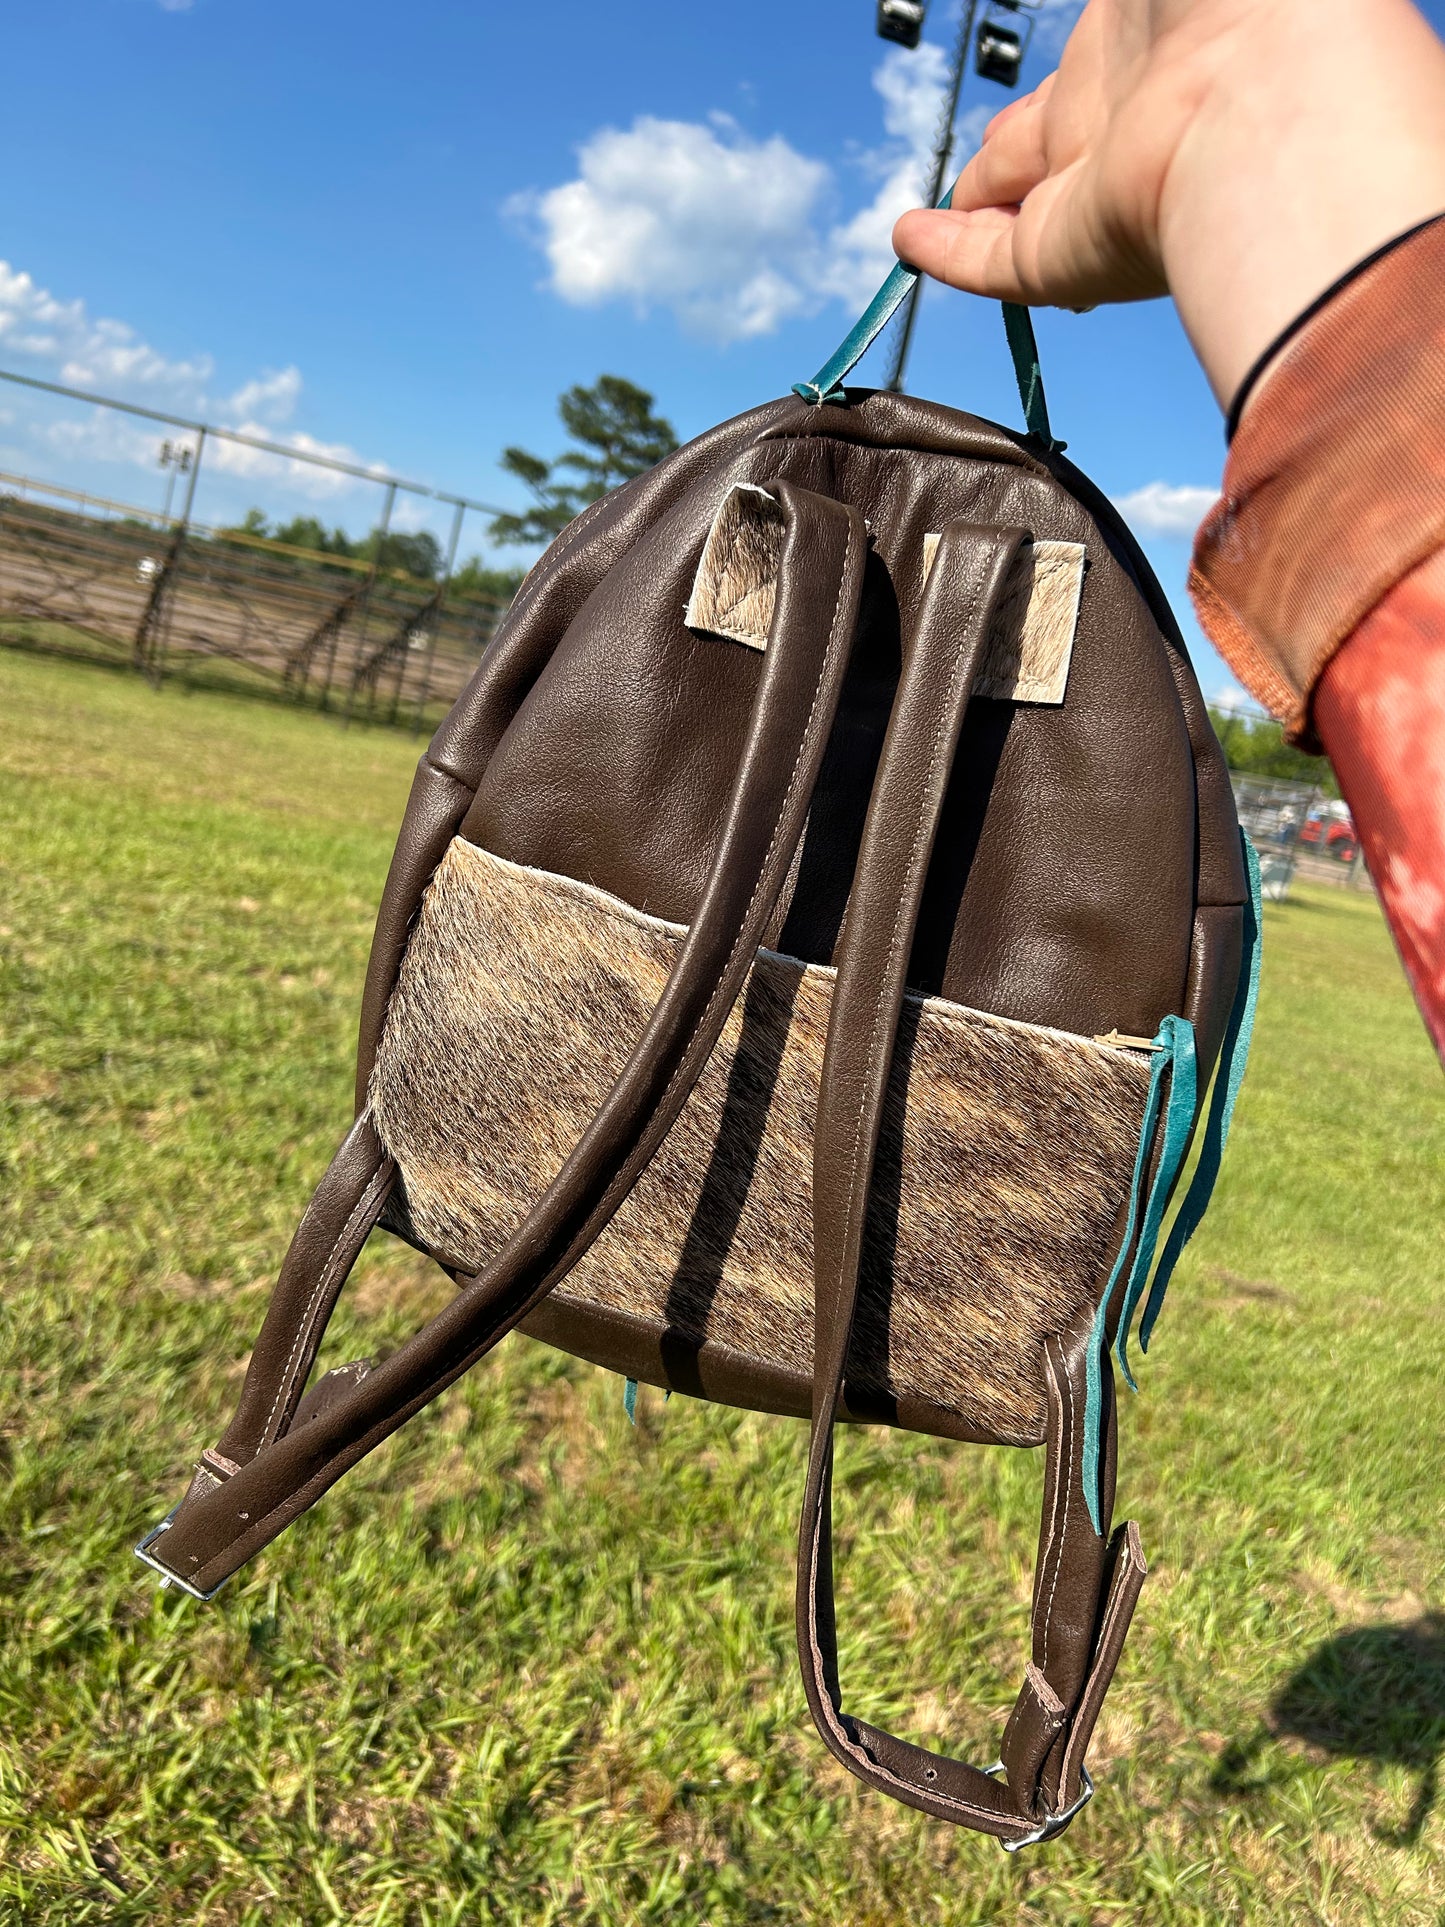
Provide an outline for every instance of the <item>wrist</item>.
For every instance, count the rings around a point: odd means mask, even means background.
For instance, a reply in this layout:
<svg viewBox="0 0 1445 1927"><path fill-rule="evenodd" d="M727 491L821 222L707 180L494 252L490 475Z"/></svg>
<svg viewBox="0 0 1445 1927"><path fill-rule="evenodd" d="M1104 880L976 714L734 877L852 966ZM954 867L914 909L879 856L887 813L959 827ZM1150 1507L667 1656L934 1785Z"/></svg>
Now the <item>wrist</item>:
<svg viewBox="0 0 1445 1927"><path fill-rule="evenodd" d="M1209 69L1165 177L1159 212L1160 247L1170 291L1221 406L1227 409L1238 386L1266 348L1322 290L1383 243L1445 207L1445 49L1408 0L1276 0L1270 5L1239 4L1191 57Z"/></svg>

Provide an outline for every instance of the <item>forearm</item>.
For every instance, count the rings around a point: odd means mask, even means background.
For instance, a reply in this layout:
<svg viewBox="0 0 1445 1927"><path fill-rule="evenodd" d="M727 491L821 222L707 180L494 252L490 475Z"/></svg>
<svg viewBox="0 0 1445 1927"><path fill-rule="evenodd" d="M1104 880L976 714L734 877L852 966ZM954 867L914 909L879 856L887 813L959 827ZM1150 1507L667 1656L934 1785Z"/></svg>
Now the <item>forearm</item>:
<svg viewBox="0 0 1445 1927"><path fill-rule="evenodd" d="M1184 72L1196 68L1194 107L1163 179L1158 224L1163 274L1218 399L1226 409L1251 365L1291 320L1345 271L1393 236L1445 208L1445 47L1409 0L1211 0L1182 8L1162 47Z"/></svg>
<svg viewBox="0 0 1445 1927"><path fill-rule="evenodd" d="M1265 505L1254 518L1276 536L1269 561L1257 551L1250 617L1269 615L1251 638L1290 686L1271 689L1275 707L1330 755L1406 971L1436 1048L1445 1059L1445 548L1445 504L1436 476L1445 466L1438 419L1445 363L1438 337L1445 298L1445 250L1435 229L1368 274L1264 370L1246 398L1240 464L1231 459L1227 494L1242 472ZM1270 344L1340 276L1395 236L1445 209L1445 49L1407 0L1308 0L1309 30L1293 4L1247 12L1259 33L1240 36L1177 154L1161 205L1161 260L1180 313L1222 406L1227 407ZM1219 156L1241 147L1257 131L1248 171L1219 166Z"/></svg>
<svg viewBox="0 0 1445 1927"><path fill-rule="evenodd" d="M905 214L893 235L900 255L952 285L1005 300L1073 307L1171 294L1221 405L1249 386L1220 501L1200 532L1191 584L1206 633L1240 676L1300 740L1328 747L1358 816L1392 924L1437 1042L1445 1037L1445 668L1445 492L1445 223L1435 222L1331 293L1332 285L1391 240L1445 210L1445 48L1409 0L1089 0L1053 77L995 119L954 188L952 209ZM1282 347L1278 338L1318 302L1320 311Z"/></svg>

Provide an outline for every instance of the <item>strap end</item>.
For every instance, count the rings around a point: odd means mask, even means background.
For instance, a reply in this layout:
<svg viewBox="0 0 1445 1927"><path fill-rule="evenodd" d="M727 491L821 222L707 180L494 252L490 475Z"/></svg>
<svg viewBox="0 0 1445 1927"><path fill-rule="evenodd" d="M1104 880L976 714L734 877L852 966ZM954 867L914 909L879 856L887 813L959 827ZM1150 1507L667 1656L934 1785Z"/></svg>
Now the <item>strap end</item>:
<svg viewBox="0 0 1445 1927"><path fill-rule="evenodd" d="M199 1601L205 1602L213 1599L226 1582L225 1577L209 1590L202 1590L162 1562L152 1549L170 1528L180 1508L178 1504L157 1524L151 1528L133 1548L134 1556L160 1575L160 1589L163 1590L173 1585Z"/></svg>
<svg viewBox="0 0 1445 1927"><path fill-rule="evenodd" d="M793 384L792 391L811 406L820 406L826 404L845 404L847 399L845 390L837 381L825 390L816 382L808 381Z"/></svg>

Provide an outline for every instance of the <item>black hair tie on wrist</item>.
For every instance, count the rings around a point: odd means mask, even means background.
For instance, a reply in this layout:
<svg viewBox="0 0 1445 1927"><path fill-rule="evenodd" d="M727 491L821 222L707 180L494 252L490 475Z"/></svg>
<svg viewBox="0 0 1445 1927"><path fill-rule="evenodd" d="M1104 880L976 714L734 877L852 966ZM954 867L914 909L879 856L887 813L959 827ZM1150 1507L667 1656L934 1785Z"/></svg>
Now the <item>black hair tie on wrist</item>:
<svg viewBox="0 0 1445 1927"><path fill-rule="evenodd" d="M1348 285L1387 255L1426 229L1445 219L1445 212L1422 220L1378 247L1338 277L1281 330L1251 365L1236 391L1226 417L1226 443L1232 442L1244 407L1267 367L1290 341Z"/></svg>

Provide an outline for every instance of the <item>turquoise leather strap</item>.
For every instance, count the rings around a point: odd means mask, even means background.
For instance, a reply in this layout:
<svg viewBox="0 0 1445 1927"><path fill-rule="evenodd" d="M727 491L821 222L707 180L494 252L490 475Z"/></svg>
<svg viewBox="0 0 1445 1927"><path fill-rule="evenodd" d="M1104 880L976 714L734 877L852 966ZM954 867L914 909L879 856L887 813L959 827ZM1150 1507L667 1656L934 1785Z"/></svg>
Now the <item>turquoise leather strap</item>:
<svg viewBox="0 0 1445 1927"><path fill-rule="evenodd" d="M1115 1262L1100 1300L1088 1349L1082 1469L1085 1499L1095 1531L1100 1533L1099 1472L1103 1412L1102 1382L1108 1308L1132 1251L1133 1255L1119 1325L1120 1357L1131 1386L1135 1385L1124 1357L1123 1340L1148 1274L1163 1214L1187 1149L1197 1093L1197 1059L1192 1025L1184 1017L1166 1016L1154 1038L1151 1074L1129 1193L1126 1223ZM1140 1231L1141 1205L1147 1168L1162 1108L1166 1111L1163 1140ZM1166 1082L1170 1093L1166 1109L1164 1102Z"/></svg>
<svg viewBox="0 0 1445 1927"><path fill-rule="evenodd" d="M845 402L844 380L880 334L919 279L919 271L901 262L896 264L851 330L812 380L795 384L792 391L814 405ZM1032 320L1027 307L1004 303L1003 312L1007 338L1028 430L1052 450L1064 446L1052 437ZM937 204L941 210L951 206L951 186Z"/></svg>
<svg viewBox="0 0 1445 1927"><path fill-rule="evenodd" d="M1192 1026L1181 1017L1167 1016L1154 1040L1155 1054L1120 1249L1099 1306L1088 1356L1083 1476L1090 1517L1099 1530L1098 1472L1102 1401L1102 1373L1107 1311L1138 1230L1139 1235L1124 1293L1116 1336L1116 1353L1131 1389L1138 1389L1127 1359L1128 1334L1148 1277L1168 1201L1185 1158L1198 1099L1196 1053ZM1190 1186L1177 1212L1153 1278L1139 1331L1140 1350L1146 1352L1177 1261L1205 1214L1217 1180L1249 1054L1260 985L1262 901L1259 859L1247 836L1240 831L1248 883L1240 973L1216 1073L1198 1161ZM1156 1170L1140 1228L1140 1202L1145 1170L1162 1107L1164 1111L1163 1136ZM1167 1108L1163 1096L1166 1079L1169 1091Z"/></svg>
<svg viewBox="0 0 1445 1927"><path fill-rule="evenodd" d="M846 400L842 382L888 323L919 277L917 272L899 261L894 267L843 341L811 381L793 384L793 392L812 404L840 403Z"/></svg>
<svg viewBox="0 0 1445 1927"><path fill-rule="evenodd" d="M1016 381L1029 431L1053 450L1061 451L1065 445L1052 436L1037 345L1030 310L1020 304L1002 303L1002 313Z"/></svg>

